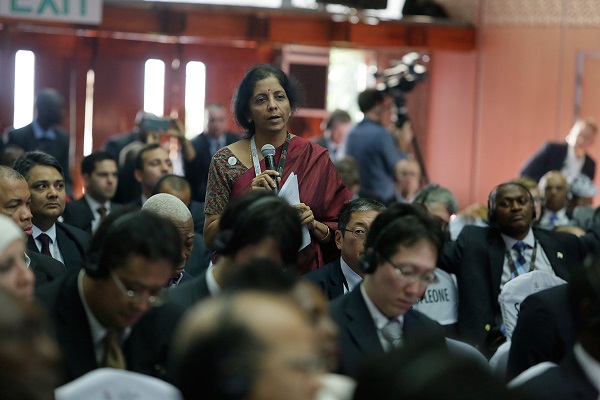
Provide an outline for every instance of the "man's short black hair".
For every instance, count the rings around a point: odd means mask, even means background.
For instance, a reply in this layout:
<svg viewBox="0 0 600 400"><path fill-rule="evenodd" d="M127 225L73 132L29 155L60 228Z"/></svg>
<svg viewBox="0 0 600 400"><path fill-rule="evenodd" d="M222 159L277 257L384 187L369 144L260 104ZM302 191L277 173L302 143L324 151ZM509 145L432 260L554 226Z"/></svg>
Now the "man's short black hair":
<svg viewBox="0 0 600 400"><path fill-rule="evenodd" d="M352 216L352 214L356 212L372 211L383 212L386 208L383 204L378 201L372 199L364 198L358 198L348 202L342 206L338 215L338 229L342 230L346 228ZM344 231L341 233L344 234Z"/></svg>
<svg viewBox="0 0 600 400"><path fill-rule="evenodd" d="M91 175L95 171L96 167L96 163L98 163L107 160L113 160L117 165L117 161L113 155L105 151L96 151L83 158L81 162L81 171L82 175Z"/></svg>
<svg viewBox="0 0 600 400"><path fill-rule="evenodd" d="M258 243L267 238L273 238L278 244L284 264L291 265L296 263L298 252L302 241L301 224L297 210L291 206L283 199L277 197L267 191L252 191L247 194L235 198L227 205L220 219L220 232L229 231L226 248L225 255L234 255L240 250L247 246ZM266 206L256 208L255 204L266 198L271 199Z"/></svg>
<svg viewBox="0 0 600 400"><path fill-rule="evenodd" d="M358 97L358 102L359 108L361 112L365 113L371 110L378 104L384 101L384 100L387 95L386 93L376 89L367 89L360 93Z"/></svg>
<svg viewBox="0 0 600 400"><path fill-rule="evenodd" d="M113 212L104 220L91 240L87 256L89 263L86 267L86 272L93 278L106 278L111 270L125 265L132 254L155 260L166 260L174 266L181 265L183 261L181 237L179 231L172 222L167 219L145 211L134 211L130 208L124 207Z"/></svg>
<svg viewBox="0 0 600 400"><path fill-rule="evenodd" d="M17 159L13 164L13 168L28 180L29 178L29 173L32 168L39 165L44 166L54 167L64 177L63 171L62 167L55 157L47 153L40 151L31 151L26 153Z"/></svg>

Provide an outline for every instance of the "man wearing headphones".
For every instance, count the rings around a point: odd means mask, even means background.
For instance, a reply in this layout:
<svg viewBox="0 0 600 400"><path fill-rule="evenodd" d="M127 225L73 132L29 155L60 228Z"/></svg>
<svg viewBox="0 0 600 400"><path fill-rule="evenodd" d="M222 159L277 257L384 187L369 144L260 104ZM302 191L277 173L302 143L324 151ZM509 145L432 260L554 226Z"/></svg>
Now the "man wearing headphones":
<svg viewBox="0 0 600 400"><path fill-rule="evenodd" d="M438 267L455 274L457 278L459 298L458 313L458 333L460 338L478 348L488 358L505 339L501 331L502 320L498 298L502 286L515 276L534 270L543 270L568 281L571 266L582 263L588 252L599 248L597 232L591 232L580 239L570 234L531 228L535 217L534 201L529 191L522 185L509 182L494 188L488 197L489 227L465 226L455 242L447 242L438 261Z"/></svg>
<svg viewBox="0 0 600 400"><path fill-rule="evenodd" d="M411 307L423 296L428 284L435 281L436 260L443 241L442 234L438 224L423 210L407 204L395 204L380 214L373 222L365 243L366 252L362 255L361 266L365 275L361 285L351 292L331 302L331 313L339 328L341 354L340 361L340 373L355 377L368 360L400 346L428 336L443 345L444 340L442 328L439 324Z"/></svg>
<svg viewBox="0 0 600 400"><path fill-rule="evenodd" d="M583 266L579 266L574 269L567 293L568 303L575 327L576 333L576 343L558 365L549 369L522 384L519 388L532 399L549 400L569 400L573 399L588 400L597 400L600 393L600 349L598 345L600 341L600 259L596 256L586 259Z"/></svg>
<svg viewBox="0 0 600 400"><path fill-rule="evenodd" d="M218 257L214 265L194 279L170 291L171 301L188 308L198 301L221 292L222 288L226 287L232 277L241 266L256 258L268 258L287 266L295 266L298 254L302 241L301 226L297 210L288 204L285 200L274 195L270 192L259 190L235 198L226 206L220 221L219 233L215 239L214 247Z"/></svg>
<svg viewBox="0 0 600 400"><path fill-rule="evenodd" d="M161 217L145 212L124 213L128 210L117 210L109 215L99 228L91 242L85 269L68 274L40 289L36 295L40 303L47 311L54 324L56 334L64 359L63 383L73 380L96 368L105 367L124 369L161 378L166 376L166 359L172 333L183 311L175 305L169 304L156 308L164 303L163 288L171 276L173 270L182 263L182 246L179 232L171 222Z"/></svg>
<svg viewBox="0 0 600 400"><path fill-rule="evenodd" d="M364 251L364 243L372 222L385 209L384 205L374 200L359 198L346 203L340 210L338 217L338 228L335 233L335 242L337 247L341 252L341 256L332 262L323 266L304 275L304 277L320 287L330 301L353 290L362 280L364 274L360 267L360 258Z"/></svg>

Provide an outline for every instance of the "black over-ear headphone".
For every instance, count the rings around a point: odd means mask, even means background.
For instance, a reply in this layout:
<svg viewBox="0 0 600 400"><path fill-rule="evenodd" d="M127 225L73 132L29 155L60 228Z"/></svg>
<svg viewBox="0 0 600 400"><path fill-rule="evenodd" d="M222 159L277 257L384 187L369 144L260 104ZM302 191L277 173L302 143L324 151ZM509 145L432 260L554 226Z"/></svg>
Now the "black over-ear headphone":
<svg viewBox="0 0 600 400"><path fill-rule="evenodd" d="M404 216L393 220L393 221L382 229L375 239L372 246L365 250L365 251L361 256L359 263L361 270L366 274L370 274L374 273L377 268L377 259L376 255L379 250L379 246L381 241L391 230L395 226L403 222Z"/></svg>
<svg viewBox="0 0 600 400"><path fill-rule="evenodd" d="M240 214L235 223L233 228L221 230L217 235L214 241L213 247L216 252L222 255L228 255L232 253L231 242L235 236L237 227L245 227L253 216L255 212L271 204L280 203L281 199L273 195L268 195L258 199L247 206Z"/></svg>
<svg viewBox="0 0 600 400"><path fill-rule="evenodd" d="M525 190L529 197L532 209L532 221L536 219L535 201L529 189L523 185L519 183L515 182L507 182L499 185L493 188L490 192L488 196L487 204L488 212L488 224L491 225L495 223L495 210L497 205L496 202L496 198L498 190L509 185L512 185L520 187Z"/></svg>
<svg viewBox="0 0 600 400"><path fill-rule="evenodd" d="M95 235L101 234L102 236L98 238L99 242L95 246L94 250L88 252L87 259L84 265L84 268L87 275L94 279L100 279L108 277L110 273L110 268L104 261L104 253L107 242L110 237L118 233L122 229L124 224L140 214L142 211L128 211L111 222L108 220L104 222L110 225L106 228L101 225L101 226ZM107 232L102 233L101 229Z"/></svg>

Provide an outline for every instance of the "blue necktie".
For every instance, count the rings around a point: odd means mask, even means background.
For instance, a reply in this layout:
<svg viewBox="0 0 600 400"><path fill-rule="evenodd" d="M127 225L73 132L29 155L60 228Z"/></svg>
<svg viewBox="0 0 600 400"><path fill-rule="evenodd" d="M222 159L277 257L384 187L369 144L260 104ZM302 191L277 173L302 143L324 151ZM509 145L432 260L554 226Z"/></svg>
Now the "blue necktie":
<svg viewBox="0 0 600 400"><path fill-rule="evenodd" d="M514 244L512 248L517 252L517 257L515 265L517 271L517 275L523 274L527 272L526 266L527 262L524 256L524 252L528 245L521 241L519 241Z"/></svg>

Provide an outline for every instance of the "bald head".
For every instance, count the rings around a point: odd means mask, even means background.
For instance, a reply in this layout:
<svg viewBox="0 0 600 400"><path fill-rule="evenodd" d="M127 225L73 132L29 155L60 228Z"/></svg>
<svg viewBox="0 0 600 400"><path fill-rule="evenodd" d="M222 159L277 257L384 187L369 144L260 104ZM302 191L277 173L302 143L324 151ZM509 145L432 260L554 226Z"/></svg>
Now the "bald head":
<svg viewBox="0 0 600 400"><path fill-rule="evenodd" d="M175 382L187 400L202 392L205 399L216 399L234 395L255 400L312 399L319 386L317 375L311 373L318 360L314 333L309 324L306 314L289 297L252 291L246 291L227 296L214 297L199 304L190 310L176 332L173 344L174 364L172 369Z"/></svg>
<svg viewBox="0 0 600 400"><path fill-rule="evenodd" d="M568 184L566 178L558 171L550 171L541 177L539 184L540 192L544 193L544 207L552 212L556 212L566 207L568 200Z"/></svg>

